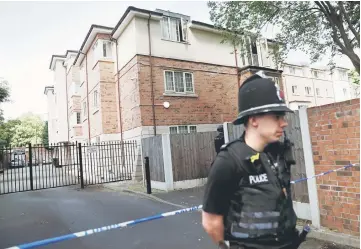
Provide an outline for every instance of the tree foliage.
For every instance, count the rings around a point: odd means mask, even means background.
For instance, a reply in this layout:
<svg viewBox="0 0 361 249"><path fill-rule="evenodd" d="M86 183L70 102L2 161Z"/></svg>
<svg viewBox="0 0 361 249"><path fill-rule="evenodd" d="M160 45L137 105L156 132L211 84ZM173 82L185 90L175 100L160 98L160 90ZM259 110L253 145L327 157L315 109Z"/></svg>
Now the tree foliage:
<svg viewBox="0 0 361 249"><path fill-rule="evenodd" d="M48 121L45 121L44 127L42 135L42 143L43 145L47 145L49 144L48 133Z"/></svg>
<svg viewBox="0 0 361 249"><path fill-rule="evenodd" d="M3 141L4 146L9 147L11 144L12 139L14 135L14 132L17 126L21 124L21 121L17 119L13 119L15 120L8 120L8 121L1 124L0 127L0 140Z"/></svg>
<svg viewBox="0 0 361 249"><path fill-rule="evenodd" d="M10 90L8 81L7 81L3 78L0 77L0 103L2 103L6 102L10 100ZM4 120L3 111L4 110L0 109L0 123L3 123Z"/></svg>
<svg viewBox="0 0 361 249"><path fill-rule="evenodd" d="M39 116L35 115L30 115L28 114L20 119L21 123L15 127L13 132L14 132L11 142L11 146L15 147L20 146L25 146L29 143L36 144L38 144L42 142L42 138L44 126L44 123Z"/></svg>
<svg viewBox="0 0 361 249"><path fill-rule="evenodd" d="M219 28L224 30L225 38L233 43L243 43L240 39L240 35L250 34L258 38L267 25L271 25L280 31L276 33L275 38L279 45L277 57L279 61L284 60L290 49L294 49L303 51L309 55L312 62L320 60L325 54L329 53L331 65L334 56L342 54L348 57L353 64L358 74L360 74L360 58L355 52L355 48L360 48L360 2L345 1L341 2L316 1L229 1L219 2L211 1L207 3L210 10L211 21Z"/></svg>

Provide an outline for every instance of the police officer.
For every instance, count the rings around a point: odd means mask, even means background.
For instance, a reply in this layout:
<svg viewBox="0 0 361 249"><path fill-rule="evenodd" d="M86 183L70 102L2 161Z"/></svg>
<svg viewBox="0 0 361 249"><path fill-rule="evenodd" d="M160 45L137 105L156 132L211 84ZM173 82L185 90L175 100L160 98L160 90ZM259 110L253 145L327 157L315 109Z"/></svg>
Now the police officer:
<svg viewBox="0 0 361 249"><path fill-rule="evenodd" d="M216 137L214 141L216 153L218 154L219 153L222 146L223 144L224 146L225 141L223 127L223 125L219 125L217 128L218 135Z"/></svg>
<svg viewBox="0 0 361 249"><path fill-rule="evenodd" d="M298 248L298 232L295 227L297 218L292 205L290 185L290 166L285 159L285 147L281 140L285 128L288 124L285 118L286 112L292 112L285 104L282 93L271 79L263 78L261 73L257 73L246 80L239 89L238 98L238 117L233 123L237 125L244 125L245 131L240 138L222 146L221 150L213 162L208 178L204 195L202 215L202 226L219 248L250 249L271 248L280 249L286 248Z"/></svg>

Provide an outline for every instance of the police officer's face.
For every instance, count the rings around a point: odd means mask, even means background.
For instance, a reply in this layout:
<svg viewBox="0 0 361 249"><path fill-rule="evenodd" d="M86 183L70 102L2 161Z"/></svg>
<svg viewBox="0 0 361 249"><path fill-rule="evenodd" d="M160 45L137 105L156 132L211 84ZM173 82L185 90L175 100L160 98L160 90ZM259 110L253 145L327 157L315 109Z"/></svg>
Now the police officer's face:
<svg viewBox="0 0 361 249"><path fill-rule="evenodd" d="M261 136L268 142L276 142L282 137L284 129L288 124L286 120L285 115L284 113L271 113L255 117L254 122L256 128Z"/></svg>

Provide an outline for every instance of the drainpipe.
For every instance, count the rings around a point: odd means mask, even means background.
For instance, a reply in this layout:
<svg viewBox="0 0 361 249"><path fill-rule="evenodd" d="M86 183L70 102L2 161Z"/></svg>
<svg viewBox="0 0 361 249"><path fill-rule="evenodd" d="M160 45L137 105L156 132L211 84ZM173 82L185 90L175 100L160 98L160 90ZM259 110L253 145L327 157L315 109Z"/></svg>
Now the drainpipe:
<svg viewBox="0 0 361 249"><path fill-rule="evenodd" d="M65 72L66 88L66 104L67 112L66 110L67 116L67 135L68 143L70 139L69 138L69 117L68 108L69 110L68 103L68 92L67 77L67 69L65 65L63 63L63 67L65 68Z"/></svg>
<svg viewBox="0 0 361 249"><path fill-rule="evenodd" d="M153 76L153 72L152 57L151 43L150 30L150 22L151 14L149 14L148 23L148 34L149 50L149 54L150 72L151 92L152 98L152 104L153 120L154 136L156 136L156 124L155 113L154 96Z"/></svg>
<svg viewBox="0 0 361 249"><path fill-rule="evenodd" d="M238 70L238 61L237 54L237 50L234 44L234 50L235 58L236 70L237 78L238 90L240 87L240 78Z"/></svg>
<svg viewBox="0 0 361 249"><path fill-rule="evenodd" d="M121 140L122 163L123 168L125 164L125 159L124 144L123 137L122 118L122 110L121 101L120 82L119 76L118 53L118 43L117 39L111 39L115 42L116 46L116 67L117 73L116 71L117 83L118 102L119 116L119 121Z"/></svg>
<svg viewBox="0 0 361 249"><path fill-rule="evenodd" d="M88 83L88 77L87 60L87 54L83 53L84 52L78 51L85 56L85 62L86 78L86 91L87 107L87 114L88 130L88 140L89 144L91 142L90 131L89 109L89 100Z"/></svg>
<svg viewBox="0 0 361 249"><path fill-rule="evenodd" d="M118 100L119 118L119 122L121 138L121 143L123 143L123 136L122 119L122 113L121 115L122 110L121 101L120 84L119 79L118 56L118 43L117 39L111 39L115 42L116 46L116 67L117 73L116 71L117 82L117 86Z"/></svg>

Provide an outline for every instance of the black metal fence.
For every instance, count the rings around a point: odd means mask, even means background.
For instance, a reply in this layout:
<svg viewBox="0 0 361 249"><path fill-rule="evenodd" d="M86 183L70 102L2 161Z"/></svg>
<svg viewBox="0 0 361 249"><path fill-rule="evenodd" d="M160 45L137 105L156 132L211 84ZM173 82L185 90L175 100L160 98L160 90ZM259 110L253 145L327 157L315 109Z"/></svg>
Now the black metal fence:
<svg viewBox="0 0 361 249"><path fill-rule="evenodd" d="M60 187L80 184L82 188L87 185L99 184L103 183L128 180L132 179L133 166L136 158L137 148L136 141L130 141L124 142L117 141L113 142L108 142L88 144L74 143L67 143L44 145L30 145L20 148L0 148L0 195L3 194L35 190Z"/></svg>

